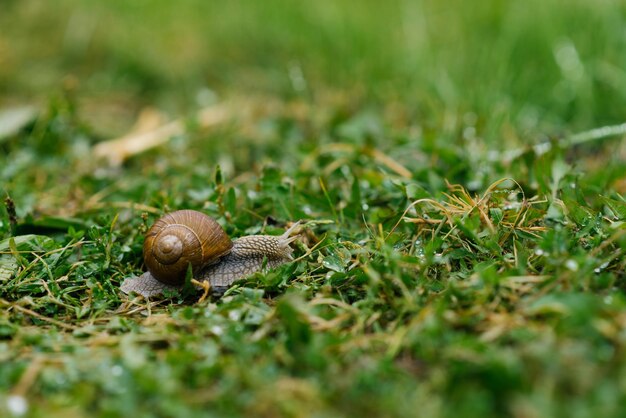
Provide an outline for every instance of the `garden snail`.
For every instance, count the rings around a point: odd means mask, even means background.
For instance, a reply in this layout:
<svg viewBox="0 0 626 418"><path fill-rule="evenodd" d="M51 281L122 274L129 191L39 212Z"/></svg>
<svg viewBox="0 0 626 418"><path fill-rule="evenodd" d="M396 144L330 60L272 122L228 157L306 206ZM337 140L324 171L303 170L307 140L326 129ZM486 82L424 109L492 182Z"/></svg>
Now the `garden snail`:
<svg viewBox="0 0 626 418"><path fill-rule="evenodd" d="M156 295L167 289L179 289L184 283L187 270L191 265L193 277L200 282L208 282L214 292L223 292L234 282L262 269L276 267L292 259L292 248L288 245L298 237L290 237L300 222L295 223L280 236L260 235L245 236L232 241L217 222L205 214L191 210L180 210L167 214L156 221L146 234L143 251L147 272L137 278L128 278L121 284L121 290L125 293L135 292L145 297Z"/></svg>

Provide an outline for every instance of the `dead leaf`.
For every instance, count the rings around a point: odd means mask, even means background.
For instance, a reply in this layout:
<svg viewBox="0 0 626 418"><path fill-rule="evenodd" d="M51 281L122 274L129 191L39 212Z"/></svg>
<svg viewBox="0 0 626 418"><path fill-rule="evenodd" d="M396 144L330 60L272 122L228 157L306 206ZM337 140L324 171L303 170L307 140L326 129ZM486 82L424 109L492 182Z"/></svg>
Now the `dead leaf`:
<svg viewBox="0 0 626 418"><path fill-rule="evenodd" d="M0 110L0 141L16 134L28 124L34 120L38 113L37 107L26 105L28 106L22 106Z"/></svg>
<svg viewBox="0 0 626 418"><path fill-rule="evenodd" d="M128 158L164 144L177 135L183 134L185 129L185 118L179 118L166 124L162 115L157 111L149 109L141 113L131 132L121 137L99 143L93 147L93 155L97 158L106 159L111 166L119 166ZM195 117L196 122L200 128L207 128L223 121L227 118L228 114L224 106L213 106L200 110Z"/></svg>

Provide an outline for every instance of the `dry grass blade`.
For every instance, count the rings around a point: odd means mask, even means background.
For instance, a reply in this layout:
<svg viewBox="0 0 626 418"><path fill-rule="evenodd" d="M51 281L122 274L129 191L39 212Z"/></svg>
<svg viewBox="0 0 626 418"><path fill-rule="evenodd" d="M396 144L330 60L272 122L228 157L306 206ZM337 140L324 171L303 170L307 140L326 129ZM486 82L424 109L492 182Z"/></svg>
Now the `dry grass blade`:
<svg viewBox="0 0 626 418"><path fill-rule="evenodd" d="M321 146L301 163L301 170L310 170L315 164L320 155L336 153L344 153L353 154L357 153L369 156L375 161L399 176L408 179L412 177L412 172L394 159L380 150L372 147L365 147L354 144L344 143L337 142ZM325 168L324 172L328 173L340 166L342 162L348 161L347 159L337 158Z"/></svg>
<svg viewBox="0 0 626 418"><path fill-rule="evenodd" d="M161 118L150 111L139 118L133 131L122 137L99 143L93 149L93 155L97 158L107 159L110 165L115 166L122 164L128 158L164 144L173 137L184 133L185 127L185 118L180 118L165 124L160 123ZM195 119L200 128L207 128L225 121L229 115L225 106L213 106L201 110L196 114Z"/></svg>
<svg viewBox="0 0 626 418"><path fill-rule="evenodd" d="M508 181L512 181L522 193L522 202L521 209L516 212L515 221L501 220L500 225L527 232L543 231L545 227L530 225L521 225L526 215L526 211L530 205L524 196L523 189L515 180L508 178L502 178L489 186L482 196L473 196L464 188L460 185L448 185L449 193L443 193L447 200L442 202L429 198L425 198L414 201L407 207L398 221L387 235L387 237L395 231L401 221L417 224L436 225L441 224L444 220L420 216L412 217L407 217L408 213L420 204L427 204L445 217L445 221L454 229L455 217L465 217L470 215L474 210L478 211L482 223L493 233L497 230L489 213L489 209L499 205L491 199L499 186Z"/></svg>
<svg viewBox="0 0 626 418"><path fill-rule="evenodd" d="M559 148L566 149L578 145L622 135L626 135L626 123L604 126L568 136L557 141L556 144ZM531 149L536 155L541 155L549 151L553 146L553 142L543 142L529 147L524 147L511 150L504 153L492 153L491 160L496 161L502 161L509 163L522 155Z"/></svg>
<svg viewBox="0 0 626 418"><path fill-rule="evenodd" d="M0 305L1 305L9 309L17 310L21 312L30 316L49 323L63 329L72 331L76 329L76 327L52 318L47 317L29 309L19 305L15 303L10 303L4 300L0 300Z"/></svg>

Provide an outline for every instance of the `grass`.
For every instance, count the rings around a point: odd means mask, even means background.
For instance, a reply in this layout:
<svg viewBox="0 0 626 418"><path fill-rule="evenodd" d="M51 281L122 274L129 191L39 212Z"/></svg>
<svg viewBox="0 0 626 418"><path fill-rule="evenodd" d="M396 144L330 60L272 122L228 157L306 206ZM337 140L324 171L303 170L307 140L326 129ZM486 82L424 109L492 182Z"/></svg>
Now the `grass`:
<svg viewBox="0 0 626 418"><path fill-rule="evenodd" d="M0 137L0 185L4 201L0 208L0 416L131 416L161 417L230 416L619 417L626 410L626 275L626 178L624 130L626 47L622 38L626 11L619 1L531 1L522 3L493 1L322 1L304 5L281 0L229 2L227 6L203 2L84 2L61 0L55 3L7 1L0 17L0 105L4 110L32 104L34 112ZM278 235L284 222L301 219L308 222L295 250L298 261L240 282L219 299L196 303L198 296L182 295L152 300L129 299L117 289L125 277L142 272L143 233L162 212L184 208L202 210L222 223L232 237L263 231ZM183 133L114 167L93 157L93 145L131 131L139 116L185 120ZM223 105L228 120L209 129L193 119L197 109Z"/></svg>

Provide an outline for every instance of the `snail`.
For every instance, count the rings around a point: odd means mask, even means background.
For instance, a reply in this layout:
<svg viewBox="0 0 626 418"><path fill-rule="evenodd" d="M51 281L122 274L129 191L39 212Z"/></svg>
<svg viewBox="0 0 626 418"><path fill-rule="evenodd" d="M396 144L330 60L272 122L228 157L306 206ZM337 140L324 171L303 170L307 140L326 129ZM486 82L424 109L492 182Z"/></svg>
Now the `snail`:
<svg viewBox="0 0 626 418"><path fill-rule="evenodd" d="M298 238L291 235L300 223L295 223L280 236L260 235L250 235L231 240L219 224L209 216L193 210L179 210L165 215L154 223L146 235L143 248L144 262L148 270L139 277L128 278L121 284L121 290L127 294L134 292L145 297L157 295L168 289L179 289L184 285L187 269L191 266L193 278L201 284L209 284L214 293L222 293L235 282L265 268L270 269L292 260L292 249L289 244Z"/></svg>

